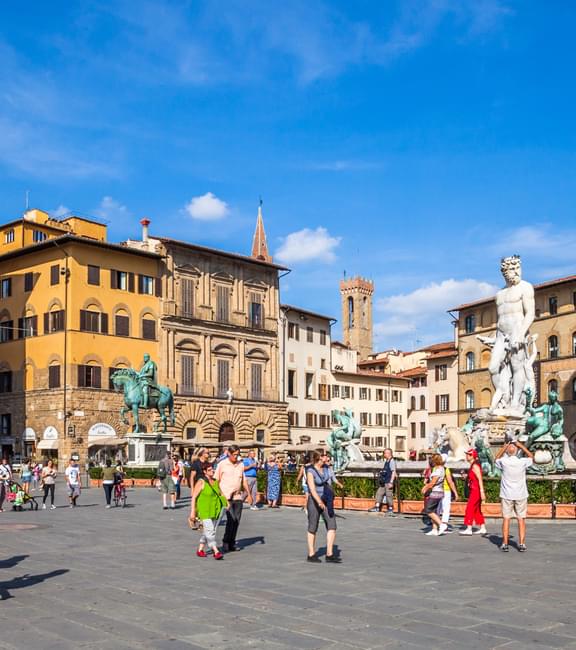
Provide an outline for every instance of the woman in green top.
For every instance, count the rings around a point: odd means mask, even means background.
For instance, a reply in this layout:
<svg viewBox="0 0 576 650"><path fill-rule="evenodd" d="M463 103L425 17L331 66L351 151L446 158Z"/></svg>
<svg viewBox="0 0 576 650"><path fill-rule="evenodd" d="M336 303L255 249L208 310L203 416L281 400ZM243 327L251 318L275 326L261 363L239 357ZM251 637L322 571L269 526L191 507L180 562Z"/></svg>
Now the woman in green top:
<svg viewBox="0 0 576 650"><path fill-rule="evenodd" d="M221 492L218 482L214 477L214 467L209 463L203 463L203 476L195 481L191 501L191 510L188 524L192 527L197 516L202 522L203 532L199 542L197 557L207 557L205 547L207 546L213 551L214 559L219 560L223 557L216 543L216 533L218 524L222 514L227 506L227 501Z"/></svg>

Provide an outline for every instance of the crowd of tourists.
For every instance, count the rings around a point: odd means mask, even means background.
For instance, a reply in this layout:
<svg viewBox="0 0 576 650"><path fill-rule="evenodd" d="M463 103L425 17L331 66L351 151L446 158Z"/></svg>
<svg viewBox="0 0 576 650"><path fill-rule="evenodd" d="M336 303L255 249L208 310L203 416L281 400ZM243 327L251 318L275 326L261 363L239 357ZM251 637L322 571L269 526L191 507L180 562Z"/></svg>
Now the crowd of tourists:
<svg viewBox="0 0 576 650"><path fill-rule="evenodd" d="M294 472L298 467L291 456L286 462L272 453L265 461L259 460L255 451L251 449L242 459L238 445L231 444L218 458L211 460L209 450L201 447L190 460L185 461L175 454L168 453L158 464L156 478L164 510L173 510L182 495L182 485L190 487L190 510L188 521L190 528L202 531L196 553L199 558L211 555L219 561L227 553L237 550L237 537L245 500L253 511L264 506L258 502L258 471L264 471L267 478L263 498L269 508L277 510L281 496L282 474L284 468ZM448 456L436 453L432 455L422 479L423 515L430 525L426 535L439 537L454 531L449 521L453 502L461 498L466 500L464 526L458 531L461 536L488 535L481 504L485 501L485 488L477 451L473 447L465 452L469 468L463 476L463 492L459 493L453 472L447 465ZM304 509L307 519L307 561L313 563L321 562L316 551L316 537L321 519L326 529L326 563L340 563L341 558L335 547L337 523L334 508L334 486L342 487L333 470L329 452L315 451L303 459L296 477L305 497ZM502 446L494 462L501 473L500 493L502 513L502 541L500 547L503 552L509 551L510 519L518 519L519 536L518 551L526 551L526 520L528 495L526 473L533 461L532 453L520 442L512 441ZM42 494L42 509L55 508L55 493L57 470L52 459L43 464L24 459L20 467L18 484L7 458L0 463L0 513L7 499L17 505L18 493L28 495L36 491ZM383 512L388 516L394 516L394 491L398 478L398 469L391 448L383 452L383 465L377 477L378 486L371 512ZM107 460L102 471L102 484L107 509L111 506L112 491L123 484L124 474L122 466ZM80 466L71 458L64 472L69 507L74 508L81 494ZM216 536L219 524L226 517L221 550L218 546Z"/></svg>
<svg viewBox="0 0 576 650"><path fill-rule="evenodd" d="M528 507L528 491L526 477L527 469L533 464L533 455L520 441L510 441L502 446L495 459L495 466L501 471L500 493L502 520L502 540L500 548L503 552L509 552L509 542L510 520L516 518L518 522L519 542L517 547L520 552L526 552L526 518ZM447 455L435 454L430 457L429 467L424 475L425 485L421 488L424 499L424 515L429 518L431 526L426 535L431 536L441 536L452 531L449 524L452 501L460 498L451 470L446 465ZM464 477L464 493L462 497L466 499L463 527L458 531L461 536L488 535L482 510L482 504L486 498L482 470L476 449L471 448L466 451L466 457L469 467Z"/></svg>

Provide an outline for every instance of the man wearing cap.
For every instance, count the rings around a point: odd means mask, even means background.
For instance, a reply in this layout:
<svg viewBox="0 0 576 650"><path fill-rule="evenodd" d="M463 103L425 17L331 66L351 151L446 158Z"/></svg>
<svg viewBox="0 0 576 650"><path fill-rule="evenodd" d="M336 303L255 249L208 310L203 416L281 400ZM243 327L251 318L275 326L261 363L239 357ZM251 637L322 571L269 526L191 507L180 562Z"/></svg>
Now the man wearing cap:
<svg viewBox="0 0 576 650"><path fill-rule="evenodd" d="M533 463L533 454L521 443L517 441L511 441L501 448L496 457L495 464L502 472L501 478L500 493L503 520L502 529L502 542L500 549L504 552L508 552L509 548L508 543L509 539L510 519L516 517L518 521L519 537L518 551L522 552L526 551L525 539L526 535L526 516L527 512L528 492L526 480L526 471ZM518 456L518 451L523 451L524 457Z"/></svg>

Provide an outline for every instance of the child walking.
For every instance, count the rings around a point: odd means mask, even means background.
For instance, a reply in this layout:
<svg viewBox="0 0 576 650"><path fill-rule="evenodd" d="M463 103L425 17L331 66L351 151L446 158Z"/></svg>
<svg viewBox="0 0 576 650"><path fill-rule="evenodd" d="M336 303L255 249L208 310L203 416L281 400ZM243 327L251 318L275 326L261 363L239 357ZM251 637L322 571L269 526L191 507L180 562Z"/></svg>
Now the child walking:
<svg viewBox="0 0 576 650"><path fill-rule="evenodd" d="M195 481L191 502L191 510L188 523L192 527L197 516L202 522L203 532L200 539L197 553L198 557L207 557L206 546L213 551L214 559L219 560L223 558L216 541L216 534L219 521L228 504L226 498L222 495L218 482L214 477L214 467L209 463L203 463L203 476Z"/></svg>

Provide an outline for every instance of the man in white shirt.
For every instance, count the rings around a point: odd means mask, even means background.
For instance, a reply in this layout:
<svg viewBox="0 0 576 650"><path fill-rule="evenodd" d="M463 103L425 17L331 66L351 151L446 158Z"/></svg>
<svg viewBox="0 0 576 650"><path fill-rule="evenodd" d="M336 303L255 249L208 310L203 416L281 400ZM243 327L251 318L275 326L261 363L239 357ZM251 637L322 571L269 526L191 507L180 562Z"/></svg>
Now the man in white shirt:
<svg viewBox="0 0 576 650"><path fill-rule="evenodd" d="M65 475L67 483L69 500L70 500L70 507L75 507L77 499L80 494L80 469L77 463L72 459L70 459L65 471Z"/></svg>
<svg viewBox="0 0 576 650"><path fill-rule="evenodd" d="M533 454L521 443L517 441L506 443L496 455L495 466L502 471L500 493L503 520L502 529L502 542L500 549L506 553L509 549L508 545L509 537L510 519L516 517L518 521L519 535L519 542L518 549L521 553L526 551L525 539L526 535L526 520L528 497L528 490L526 480L526 471L533 463ZM523 451L524 457L518 457L518 451Z"/></svg>

